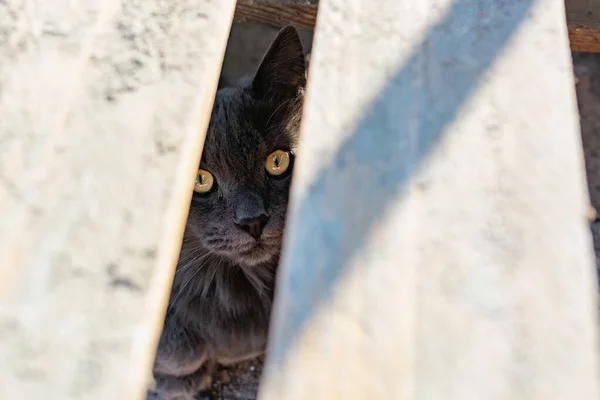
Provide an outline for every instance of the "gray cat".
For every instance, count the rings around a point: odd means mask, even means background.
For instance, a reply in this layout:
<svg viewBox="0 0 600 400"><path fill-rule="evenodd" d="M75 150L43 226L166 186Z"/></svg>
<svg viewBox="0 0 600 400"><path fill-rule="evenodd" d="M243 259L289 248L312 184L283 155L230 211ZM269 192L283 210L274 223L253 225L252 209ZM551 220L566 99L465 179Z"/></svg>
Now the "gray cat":
<svg viewBox="0 0 600 400"><path fill-rule="evenodd" d="M290 186L306 81L306 71L302 45L295 28L287 27L282 29L266 53L253 78L237 87L220 89L217 93L196 182L168 308L153 370L155 386L147 398L166 400L187 400L209 389L214 366L218 364L226 365L255 357L263 353L266 345L276 272L281 248Z"/></svg>

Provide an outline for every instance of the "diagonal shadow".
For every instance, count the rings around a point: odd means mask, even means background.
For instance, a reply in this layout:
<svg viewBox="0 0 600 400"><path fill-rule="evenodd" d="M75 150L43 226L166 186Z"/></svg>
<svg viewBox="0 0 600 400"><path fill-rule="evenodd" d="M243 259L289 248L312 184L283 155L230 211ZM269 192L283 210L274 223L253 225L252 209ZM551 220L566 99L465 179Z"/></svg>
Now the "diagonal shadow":
<svg viewBox="0 0 600 400"><path fill-rule="evenodd" d="M274 313L266 371L277 370L306 322L316 313L320 302L327 300L336 282L345 273L350 261L368 239L372 228L385 213L391 202L404 188L442 136L447 125L455 119L458 112L485 77L486 72L525 19L536 0L455 0L442 20L431 28L422 41L367 108L360 122L339 149L332 162L321 170L303 197L291 205L287 247L284 252L278 284L277 304ZM346 184L356 175L355 185ZM437 84L427 85L433 80L438 80Z"/></svg>

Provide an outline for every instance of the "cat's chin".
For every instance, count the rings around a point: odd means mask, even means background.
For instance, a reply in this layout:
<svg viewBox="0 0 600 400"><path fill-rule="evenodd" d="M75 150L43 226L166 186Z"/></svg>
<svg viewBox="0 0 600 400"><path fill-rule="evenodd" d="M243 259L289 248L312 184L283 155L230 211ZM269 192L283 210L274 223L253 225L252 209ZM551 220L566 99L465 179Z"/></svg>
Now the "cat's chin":
<svg viewBox="0 0 600 400"><path fill-rule="evenodd" d="M262 244L259 244L246 251L233 254L234 262L241 264L251 267L257 266L275 261L277 257L277 253L273 252L273 249L266 246Z"/></svg>

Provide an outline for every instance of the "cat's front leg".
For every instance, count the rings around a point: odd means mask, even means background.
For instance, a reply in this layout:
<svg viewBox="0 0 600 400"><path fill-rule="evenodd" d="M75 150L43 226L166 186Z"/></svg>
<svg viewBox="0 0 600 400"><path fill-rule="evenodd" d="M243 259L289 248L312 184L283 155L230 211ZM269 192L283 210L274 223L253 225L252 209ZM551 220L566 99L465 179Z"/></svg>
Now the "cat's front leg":
<svg viewBox="0 0 600 400"><path fill-rule="evenodd" d="M160 338L153 370L154 380L154 387L147 394L147 400L192 400L197 393L210 388L214 369L212 364L208 359L208 353L204 342L197 333L180 325L175 321L167 320Z"/></svg>
<svg viewBox="0 0 600 400"><path fill-rule="evenodd" d="M197 370L189 375L181 376L164 375L157 373L154 374L154 388L148 393L147 400L195 400L200 393L204 392L203 399L207 398L211 399L210 389L212 382L212 378L214 371L214 364L206 362Z"/></svg>

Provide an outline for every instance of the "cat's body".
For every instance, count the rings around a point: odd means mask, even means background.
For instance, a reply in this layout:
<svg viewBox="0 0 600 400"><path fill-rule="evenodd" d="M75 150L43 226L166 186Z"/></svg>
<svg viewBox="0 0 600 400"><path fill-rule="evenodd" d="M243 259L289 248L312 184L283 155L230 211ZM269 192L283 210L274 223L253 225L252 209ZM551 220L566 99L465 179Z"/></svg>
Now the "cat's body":
<svg viewBox="0 0 600 400"><path fill-rule="evenodd" d="M200 165L199 175L186 226L185 234L154 367L155 389L148 397L161 400L192 399L195 394L209 387L212 370L215 364L229 364L260 355L266 346L276 273L282 241L293 162L293 152L296 147L306 75L302 46L295 29L287 27L282 30L271 46L252 80L237 87L218 90Z"/></svg>

